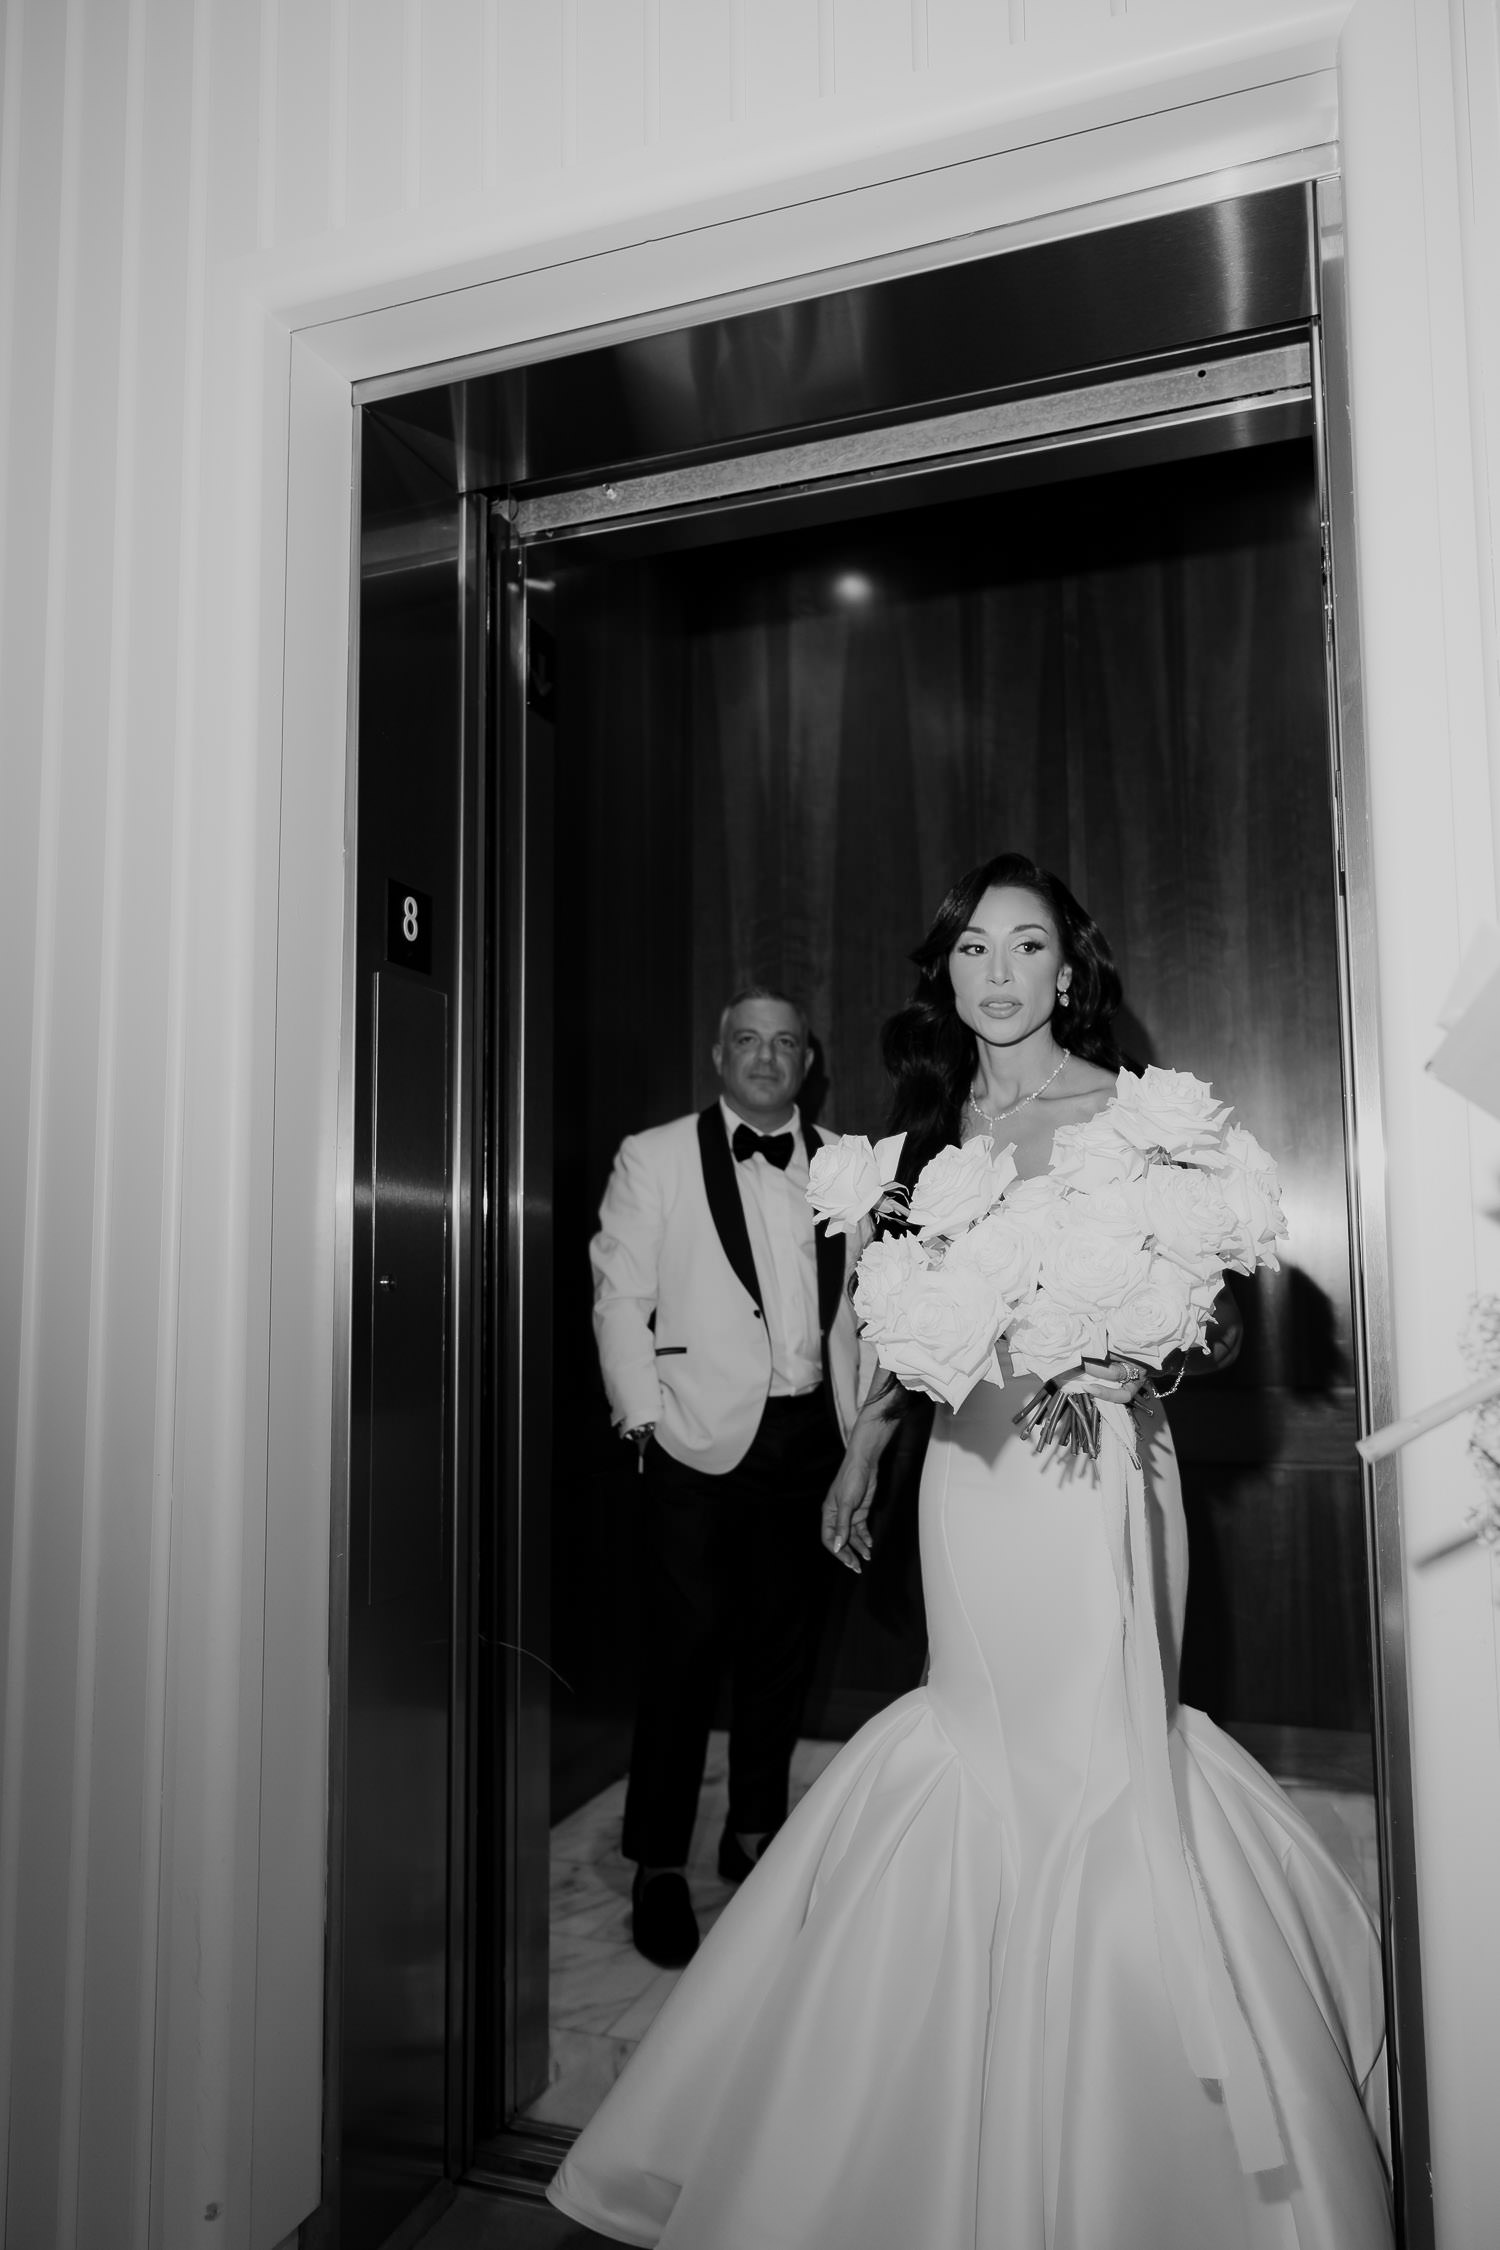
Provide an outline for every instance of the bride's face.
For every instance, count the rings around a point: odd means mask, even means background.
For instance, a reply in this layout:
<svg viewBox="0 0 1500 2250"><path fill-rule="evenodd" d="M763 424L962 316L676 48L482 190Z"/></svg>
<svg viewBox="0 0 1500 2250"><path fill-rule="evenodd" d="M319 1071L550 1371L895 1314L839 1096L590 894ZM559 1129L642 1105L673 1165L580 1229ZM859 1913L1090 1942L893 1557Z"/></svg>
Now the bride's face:
<svg viewBox="0 0 1500 2250"><path fill-rule="evenodd" d="M947 960L958 1015L984 1042L1007 1046L1017 1044L1049 1023L1058 993L1071 983L1072 968L1065 963L1057 928L1043 900L1029 891L1007 887L988 890L974 911L974 920L960 933Z"/></svg>

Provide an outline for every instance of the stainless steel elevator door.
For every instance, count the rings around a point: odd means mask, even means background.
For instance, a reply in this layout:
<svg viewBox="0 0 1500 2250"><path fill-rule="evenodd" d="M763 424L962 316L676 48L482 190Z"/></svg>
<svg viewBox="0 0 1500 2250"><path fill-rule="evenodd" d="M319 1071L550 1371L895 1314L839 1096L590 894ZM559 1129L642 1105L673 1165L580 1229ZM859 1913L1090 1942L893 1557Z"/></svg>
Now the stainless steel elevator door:
<svg viewBox="0 0 1500 2250"><path fill-rule="evenodd" d="M448 999L446 993L386 968L372 976L371 1177L366 1507L351 1509L346 1915L342 2023L343 2182L340 2250L372 2250L443 2168L446 2100L450 1725L445 1374L448 1350Z"/></svg>
<svg viewBox="0 0 1500 2250"><path fill-rule="evenodd" d="M430 487L416 490L404 451L372 426L362 432L353 1032L349 1463L346 1511L335 1519L330 1798L330 2005L325 2196L327 2239L341 2250L375 2250L456 2163L458 2105L463 2100L464 1840L454 1840L464 1801L467 1641L462 1637L470 1464L464 1372L469 1363L466 1058L472 1051L464 820L475 727L464 664L472 589L460 553L461 510Z"/></svg>
<svg viewBox="0 0 1500 2250"><path fill-rule="evenodd" d="M448 1007L446 994L388 970L376 975L373 1144L373 1286L371 1296L371 1443L367 1581L369 1603L423 1595L439 1586L442 1574L443 1536L448 1178Z"/></svg>

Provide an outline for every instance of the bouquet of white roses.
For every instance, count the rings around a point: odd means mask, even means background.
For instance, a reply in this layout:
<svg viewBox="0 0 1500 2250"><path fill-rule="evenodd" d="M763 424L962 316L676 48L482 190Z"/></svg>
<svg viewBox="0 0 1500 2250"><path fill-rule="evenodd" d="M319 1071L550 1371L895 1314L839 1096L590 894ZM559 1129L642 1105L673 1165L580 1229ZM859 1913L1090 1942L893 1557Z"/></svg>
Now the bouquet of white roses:
<svg viewBox="0 0 1500 2250"><path fill-rule="evenodd" d="M1018 1418L1045 1441L1057 1435L1084 1452L1096 1449L1098 1419L1087 1399L1088 1369L1114 1359L1157 1370L1171 1353L1202 1347L1225 1272L1275 1265L1285 1230L1275 1165L1204 1084L1186 1073L1149 1068L1139 1078L1122 1071L1114 1098L1097 1116L1056 1133L1048 1174L1018 1181L1012 1147L997 1151L988 1137L939 1151L909 1191L894 1180L904 1135L877 1144L849 1135L813 1156L807 1198L831 1232L844 1232L873 1217L890 1229L866 1247L856 1269L854 1308L880 1363L905 1383L956 1408L979 1381L1006 1382L996 1345L1004 1338L1012 1371L1041 1377L1045 1387ZM1081 1401L1076 1412L1060 1413L1058 1400Z"/></svg>

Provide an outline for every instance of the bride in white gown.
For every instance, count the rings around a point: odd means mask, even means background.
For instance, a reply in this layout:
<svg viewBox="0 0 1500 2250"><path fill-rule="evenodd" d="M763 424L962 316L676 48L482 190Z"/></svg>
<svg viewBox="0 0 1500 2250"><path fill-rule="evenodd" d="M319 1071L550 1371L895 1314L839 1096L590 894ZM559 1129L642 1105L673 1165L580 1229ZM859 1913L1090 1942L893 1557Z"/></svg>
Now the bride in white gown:
<svg viewBox="0 0 1500 2250"><path fill-rule="evenodd" d="M1012 1423L1035 1382L980 1383L957 1413L938 1407L919 1499L931 1674L847 1743L794 1813L710 1935L548 2192L559 2208L614 2240L675 2250L1379 2250L1392 2242L1379 1939L1357 1894L1283 1792L1231 1739L1175 1697L1187 1564L1179 1481L1164 1414L1140 1368L1114 1365L1098 1460L1032 1449ZM1047 1170L1055 1132L1108 1106L1119 1066L1108 1032L1120 990L1103 937L1056 878L1009 856L956 884L920 950L917 996L886 1031L908 1176L941 1144L983 1132L1012 1142L1022 1178ZM900 1396L889 1387L866 1405L825 1512L826 1541L852 1569L869 1557L868 1506Z"/></svg>

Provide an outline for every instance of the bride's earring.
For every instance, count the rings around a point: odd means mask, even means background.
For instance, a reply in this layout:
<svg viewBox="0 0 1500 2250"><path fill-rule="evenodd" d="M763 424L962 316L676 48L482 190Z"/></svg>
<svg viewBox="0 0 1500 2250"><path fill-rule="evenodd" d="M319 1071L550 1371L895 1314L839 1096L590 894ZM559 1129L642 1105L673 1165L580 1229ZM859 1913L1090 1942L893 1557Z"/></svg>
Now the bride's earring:
<svg viewBox="0 0 1500 2250"><path fill-rule="evenodd" d="M1060 1007L1067 1008L1070 1004L1070 996L1067 988L1059 987L1057 995L1057 1003Z"/></svg>

